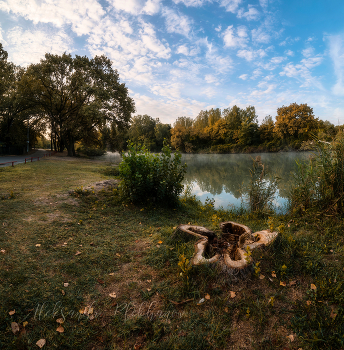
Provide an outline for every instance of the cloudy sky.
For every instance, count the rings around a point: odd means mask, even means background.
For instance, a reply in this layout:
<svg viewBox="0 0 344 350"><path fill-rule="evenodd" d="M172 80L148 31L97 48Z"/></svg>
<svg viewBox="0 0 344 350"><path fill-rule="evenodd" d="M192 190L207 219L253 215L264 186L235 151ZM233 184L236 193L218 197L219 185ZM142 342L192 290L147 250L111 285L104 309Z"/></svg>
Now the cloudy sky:
<svg viewBox="0 0 344 350"><path fill-rule="evenodd" d="M277 108L294 102L305 103L313 107L316 117L336 123L344 124L344 0L120 0L0 0L0 39L12 62L23 66L39 62L46 52L60 54L64 52L92 57L103 53L113 61L113 65L120 73L121 81L125 82L136 104L137 114L147 114L166 123L173 123L176 118L182 116L195 117L201 109L216 107L223 109L236 104L242 107L254 104L260 121L268 114L275 116Z"/></svg>

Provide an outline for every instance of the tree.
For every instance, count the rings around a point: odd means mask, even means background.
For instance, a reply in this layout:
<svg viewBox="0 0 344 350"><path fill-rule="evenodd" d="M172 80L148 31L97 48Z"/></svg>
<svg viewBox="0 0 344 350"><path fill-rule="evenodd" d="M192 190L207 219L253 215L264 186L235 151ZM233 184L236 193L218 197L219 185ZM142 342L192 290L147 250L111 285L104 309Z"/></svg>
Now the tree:
<svg viewBox="0 0 344 350"><path fill-rule="evenodd" d="M318 123L318 119L314 118L313 109L306 104L301 104L293 103L288 106L284 106L277 109L277 113L275 125L274 130L278 137L289 143L295 140L299 140L297 142L306 141L311 137L312 132L316 131Z"/></svg>
<svg viewBox="0 0 344 350"><path fill-rule="evenodd" d="M192 118L184 117L179 117L175 122L172 129L171 130L171 145L177 150L182 151L180 152L190 151L192 150L192 146L189 141L190 141L190 134L193 123L193 122Z"/></svg>
<svg viewBox="0 0 344 350"><path fill-rule="evenodd" d="M111 61L104 56L97 56L92 59L85 57L77 56L73 57L65 52L62 56L46 54L39 64L30 65L22 78L19 86L21 95L34 107L42 109L43 116L50 124L51 134L55 149L62 151L66 146L69 156L75 155L74 145L76 141L85 140L89 143L93 136L107 124L114 124L122 127L128 125L131 115L135 110L134 102L128 95L128 90L123 83L119 82L118 72L112 68Z"/></svg>

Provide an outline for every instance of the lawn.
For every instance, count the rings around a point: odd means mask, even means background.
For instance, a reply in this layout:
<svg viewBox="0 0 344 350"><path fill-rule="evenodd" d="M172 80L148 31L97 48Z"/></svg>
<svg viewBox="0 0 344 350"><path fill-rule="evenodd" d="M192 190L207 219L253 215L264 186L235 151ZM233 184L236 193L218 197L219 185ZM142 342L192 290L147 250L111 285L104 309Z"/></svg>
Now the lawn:
<svg viewBox="0 0 344 350"><path fill-rule="evenodd" d="M80 158L52 157L39 162L19 165L0 169L0 338L0 349L95 349L191 349L344 349L344 265L343 234L344 224L342 218L317 216L299 218L287 216L262 217L242 211L215 210L211 201L203 205L189 195L183 195L177 208L137 207L123 200L115 185L102 187L96 184L114 178L115 167L98 161ZM250 273L238 278L222 274L210 267L192 268L181 274L182 258L190 259L194 252L194 241L179 235L176 230L177 225L191 223L207 227L219 233L218 222L230 220L247 225L254 231L270 228L279 231L279 236L272 246L253 252L254 264Z"/></svg>

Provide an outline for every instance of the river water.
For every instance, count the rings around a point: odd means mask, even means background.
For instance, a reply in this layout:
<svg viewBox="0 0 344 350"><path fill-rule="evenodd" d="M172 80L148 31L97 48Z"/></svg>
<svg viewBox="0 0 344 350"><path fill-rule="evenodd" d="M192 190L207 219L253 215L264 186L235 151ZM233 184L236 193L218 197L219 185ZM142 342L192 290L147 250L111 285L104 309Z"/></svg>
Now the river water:
<svg viewBox="0 0 344 350"><path fill-rule="evenodd" d="M246 193L246 189L250 179L250 169L252 168L253 160L259 155L267 171L267 179L277 176L279 178L278 187L278 191L274 201L275 208L277 212L283 212L286 210L288 193L291 187L293 179L293 174L297 168L296 161L307 161L312 153L308 152L280 152L278 153L242 154L183 154L182 159L187 165L187 171L183 184L188 185L192 187L192 193L204 203L207 198L214 199L216 208L237 208L245 204ZM119 163L121 159L119 154L109 152L101 158L112 163Z"/></svg>

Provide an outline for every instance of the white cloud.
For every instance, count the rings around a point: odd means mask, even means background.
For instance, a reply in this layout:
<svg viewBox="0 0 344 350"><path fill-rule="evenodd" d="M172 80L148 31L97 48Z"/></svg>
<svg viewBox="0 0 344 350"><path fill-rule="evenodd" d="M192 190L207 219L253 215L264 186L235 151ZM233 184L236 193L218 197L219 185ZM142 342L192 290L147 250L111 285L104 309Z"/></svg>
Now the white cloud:
<svg viewBox="0 0 344 350"><path fill-rule="evenodd" d="M33 21L34 24L43 23L50 23L58 27L61 27L66 24L70 24L73 31L78 35L88 34L96 23L98 22L105 13L101 5L95 0L76 0L72 1L64 0L56 0L52 1L46 0L37 1L33 0L4 0L0 2L0 10L22 16L25 19Z"/></svg>
<svg viewBox="0 0 344 350"><path fill-rule="evenodd" d="M254 7L252 5L248 5L248 10L246 13L243 8L239 10L237 16L239 18L244 18L249 21L254 20L258 20L260 16L260 12Z"/></svg>
<svg viewBox="0 0 344 350"><path fill-rule="evenodd" d="M226 11L229 12L236 13L237 10L239 6L242 2L242 0L218 0L220 4L220 6L225 7Z"/></svg>
<svg viewBox="0 0 344 350"><path fill-rule="evenodd" d="M17 26L7 32L7 40L9 47L8 51L11 61L18 65L26 66L32 63L37 63L44 58L45 53L58 54L62 54L65 52L71 52L73 43L70 38L64 31L32 30L24 30Z"/></svg>
<svg viewBox="0 0 344 350"><path fill-rule="evenodd" d="M265 10L266 10L268 6L269 0L259 0L260 6Z"/></svg>
<svg viewBox="0 0 344 350"><path fill-rule="evenodd" d="M344 96L344 36L338 35L332 35L334 36L329 36L330 56L333 62L334 69L336 77L336 83L333 87L332 90L335 95Z"/></svg>
<svg viewBox="0 0 344 350"><path fill-rule="evenodd" d="M243 74L238 77L243 80L247 80L248 76L248 74Z"/></svg>
<svg viewBox="0 0 344 350"><path fill-rule="evenodd" d="M205 75L205 81L209 84L214 84L215 82L215 86L216 85L220 84L218 83L218 79L214 76L210 74L206 74L208 75Z"/></svg>
<svg viewBox="0 0 344 350"><path fill-rule="evenodd" d="M201 91L201 95L202 94L208 97L209 98L211 98L215 96L216 94L217 96L217 91L212 87L208 87L204 89Z"/></svg>
<svg viewBox="0 0 344 350"><path fill-rule="evenodd" d="M181 97L181 90L183 86L182 84L178 83L170 83L166 84L161 84L153 85L150 89L155 95L162 96L166 97L170 99L180 99Z"/></svg>
<svg viewBox="0 0 344 350"><path fill-rule="evenodd" d="M166 28L169 33L175 33L183 35L187 37L188 37L190 32L191 32L191 27L192 21L185 15L178 13L171 9L165 7L162 11L162 13L165 18L166 24Z"/></svg>
<svg viewBox="0 0 344 350"><path fill-rule="evenodd" d="M240 26L235 30L231 24L223 33L223 39L226 47L236 48L237 47L245 47L249 39L248 36L247 32L247 28L244 26Z"/></svg>
<svg viewBox="0 0 344 350"><path fill-rule="evenodd" d="M116 10L121 10L129 13L134 15L145 14L152 15L160 11L160 1L162 0L109 0L109 1Z"/></svg>
<svg viewBox="0 0 344 350"><path fill-rule="evenodd" d="M210 0L173 0L173 2L177 4L182 3L186 6L189 7L193 6L194 7L200 7L204 5L205 3L210 2L212 1Z"/></svg>
<svg viewBox="0 0 344 350"><path fill-rule="evenodd" d="M220 32L222 28L221 24L220 26L219 24L215 29L215 31Z"/></svg>
<svg viewBox="0 0 344 350"><path fill-rule="evenodd" d="M297 79L301 83L300 87L311 87L315 86L319 89L323 89L322 85L317 78L313 77L311 73L311 69L315 68L316 66L320 65L323 59L319 54L318 56L306 58L302 59L299 64L294 64L290 62L286 65L280 73L281 76L285 76Z"/></svg>
<svg viewBox="0 0 344 350"><path fill-rule="evenodd" d="M257 97L265 95L270 94L273 92L276 87L276 85L272 84L270 84L270 86L269 84L265 90L254 90L251 94L251 96L255 96Z"/></svg>
<svg viewBox="0 0 344 350"><path fill-rule="evenodd" d="M266 44L270 42L271 38L270 34L269 34L261 27L257 29L253 29L251 32L252 36L252 41L256 43L264 43Z"/></svg>
<svg viewBox="0 0 344 350"><path fill-rule="evenodd" d="M287 56L294 56L294 52L291 50L286 50L285 53Z"/></svg>
<svg viewBox="0 0 344 350"><path fill-rule="evenodd" d="M314 49L313 47L309 47L305 49L302 52L302 54L303 56L308 58L309 57L313 56L314 54Z"/></svg>
<svg viewBox="0 0 344 350"><path fill-rule="evenodd" d="M208 108L205 103L190 99L177 99L179 100L158 99L152 98L143 94L136 93L132 97L134 98L137 111L137 114L147 114L155 117L159 117L163 123L168 123L173 124L178 116L183 116L196 117L200 110Z"/></svg>
<svg viewBox="0 0 344 350"><path fill-rule="evenodd" d="M266 54L264 50L260 49L256 51L250 50L240 50L237 52L237 56L246 59L247 61L251 61L254 59L258 57L261 58L266 56Z"/></svg>

